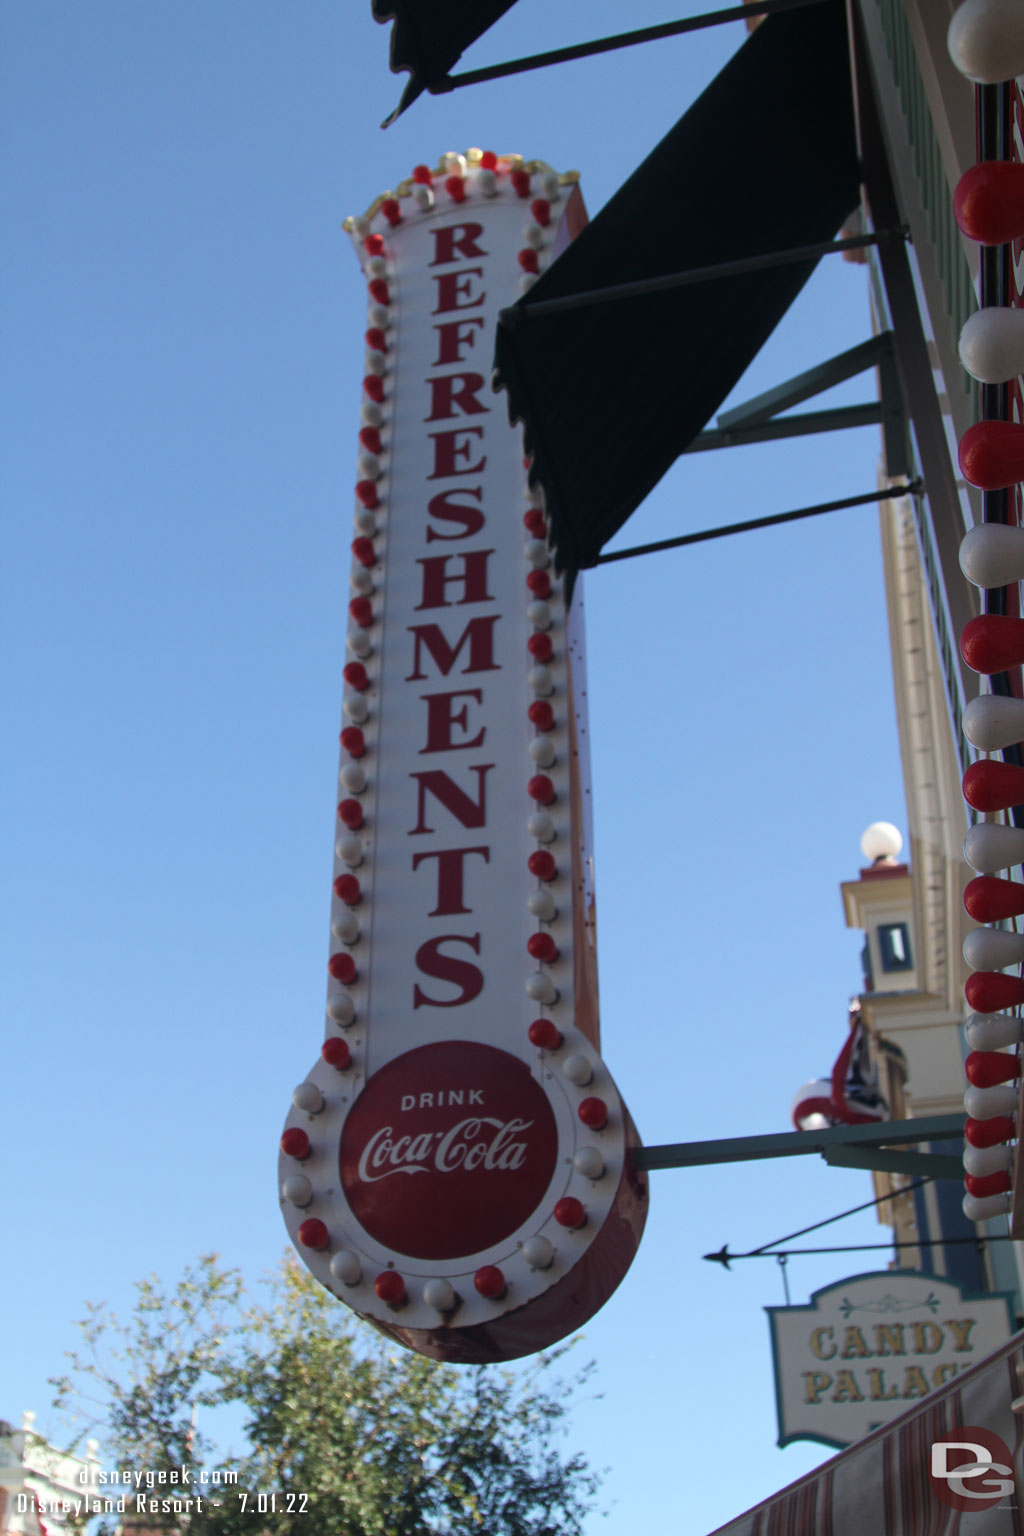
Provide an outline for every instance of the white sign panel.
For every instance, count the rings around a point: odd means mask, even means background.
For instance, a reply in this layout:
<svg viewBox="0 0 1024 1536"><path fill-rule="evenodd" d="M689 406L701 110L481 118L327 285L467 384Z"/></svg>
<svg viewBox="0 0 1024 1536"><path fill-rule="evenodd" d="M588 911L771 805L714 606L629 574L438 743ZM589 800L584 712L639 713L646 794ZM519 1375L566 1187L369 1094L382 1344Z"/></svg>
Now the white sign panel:
<svg viewBox="0 0 1024 1536"><path fill-rule="evenodd" d="M424 168L348 227L367 281L368 321L351 562L342 590L348 611L326 1026L322 1055L295 1094L282 1141L279 1175L284 1217L300 1255L328 1289L404 1343L440 1358L470 1361L513 1357L547 1345L581 1325L617 1286L634 1254L646 1212L647 1184L629 1156L637 1136L599 1049L581 586L567 609L540 494L529 487L520 434L490 383L496 321L584 219L574 181L520 160L472 153Z"/></svg>
<svg viewBox="0 0 1024 1536"><path fill-rule="evenodd" d="M848 1446L878 1426L902 1414L918 1400L979 1361L1009 1337L1012 1327L1007 1295L966 1296L956 1283L917 1271L897 1270L856 1275L814 1292L808 1306L766 1308L770 1319L775 1371L780 1447L803 1438L835 1447Z"/></svg>

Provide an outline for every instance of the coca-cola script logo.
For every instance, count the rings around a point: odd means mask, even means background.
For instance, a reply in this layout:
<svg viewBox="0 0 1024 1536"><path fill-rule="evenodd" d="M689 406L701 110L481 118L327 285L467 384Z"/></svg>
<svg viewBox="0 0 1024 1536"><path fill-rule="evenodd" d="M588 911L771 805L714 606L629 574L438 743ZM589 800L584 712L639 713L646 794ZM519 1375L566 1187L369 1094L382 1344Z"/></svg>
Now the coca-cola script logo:
<svg viewBox="0 0 1024 1536"><path fill-rule="evenodd" d="M341 1183L353 1213L371 1237L397 1253L419 1259L451 1260L482 1252L512 1235L543 1201L555 1170L558 1136L551 1105L524 1062L492 1046L460 1041L423 1046L401 1055L372 1076L347 1118L339 1152Z"/></svg>

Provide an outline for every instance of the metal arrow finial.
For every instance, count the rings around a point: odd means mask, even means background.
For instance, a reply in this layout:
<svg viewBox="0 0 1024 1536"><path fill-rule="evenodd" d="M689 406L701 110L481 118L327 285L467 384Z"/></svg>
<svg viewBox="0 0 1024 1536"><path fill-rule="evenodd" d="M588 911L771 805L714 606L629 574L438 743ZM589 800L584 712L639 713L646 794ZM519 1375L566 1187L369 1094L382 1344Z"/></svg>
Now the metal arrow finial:
<svg viewBox="0 0 1024 1536"><path fill-rule="evenodd" d="M728 1250L727 1244L724 1244L721 1250L715 1253L710 1253L703 1255L704 1259L711 1262L719 1262L727 1271L730 1267L730 1256Z"/></svg>

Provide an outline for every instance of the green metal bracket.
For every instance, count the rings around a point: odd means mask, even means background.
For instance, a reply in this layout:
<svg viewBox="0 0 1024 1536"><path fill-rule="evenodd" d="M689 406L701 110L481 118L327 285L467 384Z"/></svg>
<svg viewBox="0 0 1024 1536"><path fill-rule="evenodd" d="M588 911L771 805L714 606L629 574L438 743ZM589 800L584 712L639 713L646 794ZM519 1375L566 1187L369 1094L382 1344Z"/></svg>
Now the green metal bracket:
<svg viewBox="0 0 1024 1536"><path fill-rule="evenodd" d="M906 421L891 332L886 331L785 381L717 417L715 427L700 433L684 451L690 453L875 424L882 426L887 472L892 479L909 472ZM879 368L879 398L878 402L785 416L779 414L873 367Z"/></svg>
<svg viewBox="0 0 1024 1536"><path fill-rule="evenodd" d="M835 1166L914 1175L929 1175L935 1178L962 1179L964 1174L963 1162L957 1157L935 1153L902 1151L892 1148L832 1147L823 1153L825 1163Z"/></svg>
<svg viewBox="0 0 1024 1536"><path fill-rule="evenodd" d="M715 418L717 426L724 431L763 422L881 363L884 356L893 354L891 332L884 332L805 371Z"/></svg>
<svg viewBox="0 0 1024 1536"><path fill-rule="evenodd" d="M898 1151L901 1145L961 1139L966 1118L962 1113L824 1129L637 1148L635 1155L636 1166L650 1171L820 1153L832 1165L874 1168L879 1171L929 1173L938 1177L963 1178L963 1168L956 1158L946 1155Z"/></svg>
<svg viewBox="0 0 1024 1536"><path fill-rule="evenodd" d="M885 426L886 418L881 401L862 404L758 421L751 424L742 423L730 427L703 431L683 450L684 454L715 450L876 424Z"/></svg>

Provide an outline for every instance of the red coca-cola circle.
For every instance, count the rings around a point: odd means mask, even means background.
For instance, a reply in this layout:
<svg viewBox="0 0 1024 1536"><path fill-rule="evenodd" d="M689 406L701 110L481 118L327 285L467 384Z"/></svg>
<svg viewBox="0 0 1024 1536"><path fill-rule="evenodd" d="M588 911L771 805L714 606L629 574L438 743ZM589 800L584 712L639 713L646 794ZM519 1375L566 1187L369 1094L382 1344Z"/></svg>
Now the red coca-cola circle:
<svg viewBox="0 0 1024 1536"><path fill-rule="evenodd" d="M347 1117L339 1148L340 1180L353 1214L370 1236L396 1254L424 1260L456 1260L488 1249L512 1236L543 1203L556 1167L558 1133L552 1108L526 1063L492 1046L472 1042L448 1041L417 1047L390 1062L372 1076Z"/></svg>

